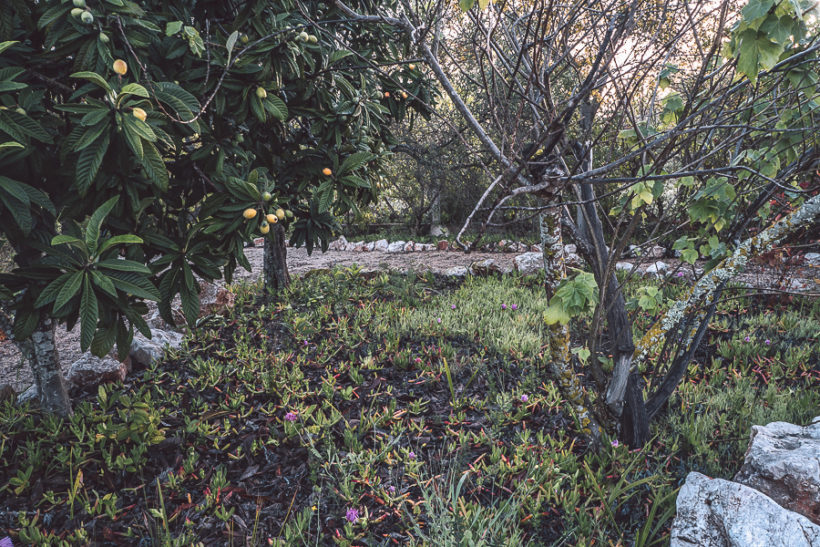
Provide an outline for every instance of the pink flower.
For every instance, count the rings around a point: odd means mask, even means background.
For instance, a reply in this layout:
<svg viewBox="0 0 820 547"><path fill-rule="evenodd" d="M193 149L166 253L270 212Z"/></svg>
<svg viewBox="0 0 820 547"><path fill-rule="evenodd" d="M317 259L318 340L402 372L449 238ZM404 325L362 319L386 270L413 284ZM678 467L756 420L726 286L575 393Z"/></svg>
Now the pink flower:
<svg viewBox="0 0 820 547"><path fill-rule="evenodd" d="M620 443L619 442L616 438L615 440L611 441L612 448L613 447L618 447Z"/></svg>
<svg viewBox="0 0 820 547"><path fill-rule="evenodd" d="M409 459L414 460L415 460L416 456L414 452L412 451L410 451L408 455Z"/></svg>
<svg viewBox="0 0 820 547"><path fill-rule="evenodd" d="M452 304L451 307L452 310L455 310L456 309L456 305L454 304Z"/></svg>
<svg viewBox="0 0 820 547"><path fill-rule="evenodd" d="M349 508L346 512L345 518L351 523L356 523L359 518L359 513L357 509L353 508Z"/></svg>
<svg viewBox="0 0 820 547"><path fill-rule="evenodd" d="M512 310L517 310L518 308L519 307L515 304L512 304L511 307Z"/></svg>
<svg viewBox="0 0 820 547"><path fill-rule="evenodd" d="M388 490L390 494L394 494L396 491L396 487L391 485L388 489Z"/></svg>
<svg viewBox="0 0 820 547"><path fill-rule="evenodd" d="M526 394L522 394L520 398L521 401L525 403L528 401L528 395Z"/></svg>
<svg viewBox="0 0 820 547"><path fill-rule="evenodd" d="M745 342L749 342L750 341L750 337L748 336L747 335L744 339Z"/></svg>
<svg viewBox="0 0 820 547"><path fill-rule="evenodd" d="M507 305L506 304L502 304L501 307L502 310L506 310L507 309Z"/></svg>
<svg viewBox="0 0 820 547"><path fill-rule="evenodd" d="M441 319L439 316L436 320L438 324L439 323L440 324L442 320Z"/></svg>
<svg viewBox="0 0 820 547"><path fill-rule="evenodd" d="M767 345L770 345L771 343L772 342L768 339L766 339L764 343Z"/></svg>
<svg viewBox="0 0 820 547"><path fill-rule="evenodd" d="M295 422L297 419L297 415L295 412L291 411L287 413L286 413L284 417L284 419L291 422Z"/></svg>

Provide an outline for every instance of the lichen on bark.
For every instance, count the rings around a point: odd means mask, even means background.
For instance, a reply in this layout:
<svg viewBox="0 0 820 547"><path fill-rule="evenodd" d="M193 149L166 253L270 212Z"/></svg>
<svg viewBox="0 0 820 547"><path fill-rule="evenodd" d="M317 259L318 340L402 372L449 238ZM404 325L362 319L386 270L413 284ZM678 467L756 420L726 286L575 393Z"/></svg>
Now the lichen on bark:
<svg viewBox="0 0 820 547"><path fill-rule="evenodd" d="M572 365L570 346L571 342L569 326L558 322L549 326L549 365L563 395L569 404L583 433L591 436L595 443L600 439L601 429L591 411L587 399L587 395L578 375ZM545 290L548 300L553 297L562 280L566 278L566 270L561 223L561 208L557 206L546 208L539 217L540 235L545 271Z"/></svg>

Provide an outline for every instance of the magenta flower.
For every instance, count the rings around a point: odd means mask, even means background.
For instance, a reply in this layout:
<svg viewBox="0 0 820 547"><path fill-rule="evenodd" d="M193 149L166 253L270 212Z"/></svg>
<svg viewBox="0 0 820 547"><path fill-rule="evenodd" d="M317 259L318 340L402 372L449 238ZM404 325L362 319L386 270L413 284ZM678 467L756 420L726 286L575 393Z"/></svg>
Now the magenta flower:
<svg viewBox="0 0 820 547"><path fill-rule="evenodd" d="M359 518L359 513L357 509L353 508L349 508L346 512L345 518L351 523L356 523Z"/></svg>
<svg viewBox="0 0 820 547"><path fill-rule="evenodd" d="M0 547L13 547L13 544L11 538L7 536L0 539Z"/></svg>
<svg viewBox="0 0 820 547"><path fill-rule="evenodd" d="M291 411L287 413L286 413L284 417L284 419L291 422L295 422L297 419L297 415L295 412Z"/></svg>
<svg viewBox="0 0 820 547"><path fill-rule="evenodd" d="M506 310L507 309L507 305L506 304L502 304L501 307L502 310Z"/></svg>
<svg viewBox="0 0 820 547"><path fill-rule="evenodd" d="M515 304L512 304L511 307L512 310L517 310L518 308L519 307Z"/></svg>
<svg viewBox="0 0 820 547"><path fill-rule="evenodd" d="M416 455L415 454L412 450L408 455L409 459L414 460L415 460Z"/></svg>
<svg viewBox="0 0 820 547"><path fill-rule="evenodd" d="M456 309L456 305L454 304L452 304L451 307L452 310L455 310Z"/></svg>
<svg viewBox="0 0 820 547"><path fill-rule="evenodd" d="M441 319L439 316L436 320L438 324L439 323L440 324L442 320Z"/></svg>
<svg viewBox="0 0 820 547"><path fill-rule="evenodd" d="M526 394L522 394L520 398L521 401L525 403L528 402L528 395Z"/></svg>
<svg viewBox="0 0 820 547"><path fill-rule="evenodd" d="M766 339L764 343L767 345L770 345L771 343L772 342L768 339Z"/></svg>
<svg viewBox="0 0 820 547"><path fill-rule="evenodd" d="M616 438L615 440L611 441L612 448L613 447L618 447L620 443L619 442Z"/></svg>
<svg viewBox="0 0 820 547"><path fill-rule="evenodd" d="M396 491L396 487L391 485L388 489L388 490L390 494L394 494Z"/></svg>
<svg viewBox="0 0 820 547"><path fill-rule="evenodd" d="M745 342L749 342L750 341L750 337L748 336L747 335L744 339Z"/></svg>
<svg viewBox="0 0 820 547"><path fill-rule="evenodd" d="M679 272L675 275L677 275L677 277L683 277L685 275L684 272Z"/></svg>
<svg viewBox="0 0 820 547"><path fill-rule="evenodd" d="M304 346L308 346L309 344L308 340L304 340L303 343Z"/></svg>

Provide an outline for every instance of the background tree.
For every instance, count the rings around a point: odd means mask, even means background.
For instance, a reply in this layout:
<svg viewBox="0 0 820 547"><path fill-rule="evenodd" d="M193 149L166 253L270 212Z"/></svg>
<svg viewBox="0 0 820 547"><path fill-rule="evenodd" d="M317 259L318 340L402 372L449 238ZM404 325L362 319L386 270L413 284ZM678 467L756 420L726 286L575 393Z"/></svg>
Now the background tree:
<svg viewBox="0 0 820 547"><path fill-rule="evenodd" d="M429 100L422 75L404 67L394 68L410 41L391 25L361 25L321 2L152 2L14 1L0 16L0 173L0 229L15 251L16 269L2 276L0 327L12 337L31 364L43 409L65 415L71 411L54 344L54 324L81 325L81 347L103 356L116 344L121 358L127 354L135 329L150 337L143 300L156 300L164 318L171 322L170 302L179 294L186 319L192 325L199 312L198 279L230 278L237 264L249 268L242 246L257 234L267 235L266 277L274 290L288 282L284 253L285 230L290 227L292 244L325 247L339 215L377 198L375 185L390 136L388 122L402 118L409 107L424 110ZM412 89L416 100L388 94L400 85Z"/></svg>
<svg viewBox="0 0 820 547"><path fill-rule="evenodd" d="M494 161L489 167L492 181L467 220L481 219L481 230L505 224L496 216L511 207L540 217L551 325L549 365L585 429L596 436L595 418L618 423L621 437L636 446L648 440L648 420L661 407L685 371L712 315L716 296L740 264L730 257L760 251L790 230L815 221L818 198L804 199L815 191L808 185L816 164L817 38L807 3L754 0L744 7L733 3L625 2L478 2L467 0L459 3L465 14L444 32L434 32L430 21L439 21L450 5L402 2L402 10L359 14L360 21L388 21L416 38L416 46L451 101ZM709 260L692 298L672 306L650 335L636 346L614 266L635 234L648 246L668 240L689 264L703 255ZM590 305L596 308L588 328L591 356L588 367L603 403L594 413L570 358L569 320ZM761 239L738 243L766 226L767 204L774 191L786 192L796 210L789 223L772 225ZM562 246L566 229L591 267L594 285L586 274L567 280ZM492 117L481 119L453 81L466 72L491 106ZM468 64L448 48L449 37L468 34L475 47ZM606 354L614 355L614 374L605 375L600 360ZM651 371L656 380L646 390L643 374ZM524 196L536 196L541 203L534 207L522 201Z"/></svg>

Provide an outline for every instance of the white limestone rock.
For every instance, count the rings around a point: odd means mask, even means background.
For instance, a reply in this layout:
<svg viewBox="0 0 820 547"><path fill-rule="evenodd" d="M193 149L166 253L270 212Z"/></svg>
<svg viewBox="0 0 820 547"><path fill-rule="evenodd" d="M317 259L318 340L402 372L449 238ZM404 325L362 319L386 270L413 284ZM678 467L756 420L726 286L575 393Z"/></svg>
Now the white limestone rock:
<svg viewBox="0 0 820 547"><path fill-rule="evenodd" d="M126 379L130 362L121 362L111 357L98 358L89 352L86 352L71 365L68 374L68 380L76 386L90 387L105 383L121 381Z"/></svg>
<svg viewBox="0 0 820 547"><path fill-rule="evenodd" d="M645 271L647 275L650 275L658 277L664 276L669 269L668 264L659 260L648 266Z"/></svg>
<svg viewBox="0 0 820 547"><path fill-rule="evenodd" d="M166 347L172 349L177 349L181 346L183 338L182 334L176 332L156 329L151 329L152 338L148 339L140 333L135 333L130 350L130 356L133 363L144 365L149 365L154 361L162 358Z"/></svg>
<svg viewBox="0 0 820 547"><path fill-rule="evenodd" d="M721 479L711 479L697 472L691 472L677 497L677 514L671 529L671 547L815 547L820 545L820 526L815 525L804 516L781 507L770 498L754 489L744 485Z"/></svg>
<svg viewBox="0 0 820 547"><path fill-rule="evenodd" d="M404 247L405 249L406 242L402 241L395 241L397 242L390 243L387 249L387 253L399 253L404 252Z"/></svg>
<svg viewBox="0 0 820 547"><path fill-rule="evenodd" d="M540 252L529 252L516 256L513 261L514 267L522 276L533 275L544 269L544 265L543 254Z"/></svg>
<svg viewBox="0 0 820 547"><path fill-rule="evenodd" d="M743 465L734 480L764 493L785 508L803 515L820 526L820 415L810 425L805 427L783 422L773 422L764 426L756 425L752 427L751 440Z"/></svg>
<svg viewBox="0 0 820 547"><path fill-rule="evenodd" d="M344 236L340 236L338 239L330 243L328 247L328 251L341 251L345 250L345 249L348 244L348 242Z"/></svg>
<svg viewBox="0 0 820 547"><path fill-rule="evenodd" d="M446 270L445 273L446 276L462 278L468 276L469 272L468 268L461 266L455 266Z"/></svg>

